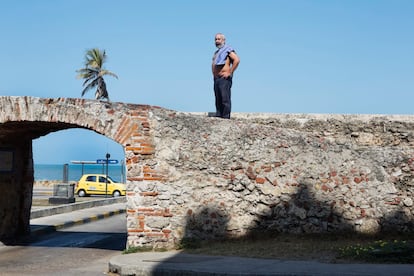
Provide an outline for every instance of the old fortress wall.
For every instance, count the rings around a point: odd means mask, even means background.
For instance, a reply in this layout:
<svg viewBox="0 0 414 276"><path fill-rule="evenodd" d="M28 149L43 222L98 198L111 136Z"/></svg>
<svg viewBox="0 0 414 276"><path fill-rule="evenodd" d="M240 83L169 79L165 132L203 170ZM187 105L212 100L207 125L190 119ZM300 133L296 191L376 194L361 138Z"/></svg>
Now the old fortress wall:
<svg viewBox="0 0 414 276"><path fill-rule="evenodd" d="M124 147L127 182L127 214L128 246L172 247L184 238L207 239L244 236L253 233L277 232L296 233L323 233L342 232L371 233L414 230L414 116L385 115L293 114L236 114L229 120L211 117L206 113L184 113L152 106L66 98L48 99L28 97L0 97L0 155L2 159L0 174L0 240L13 239L30 231L30 210L32 201L33 173L32 141L51 132L72 128L84 128L106 136Z"/></svg>
<svg viewBox="0 0 414 276"><path fill-rule="evenodd" d="M149 181L128 181L128 246L140 246L148 243L172 245L183 238L207 239L267 232L310 233L354 232L367 234L390 231L414 231L414 208L413 204L414 184L414 118L410 116L384 115L251 114L235 114L231 120L207 117L207 114L189 114L159 109L150 114L151 142L154 146L153 158L140 162L147 174L156 177Z"/></svg>

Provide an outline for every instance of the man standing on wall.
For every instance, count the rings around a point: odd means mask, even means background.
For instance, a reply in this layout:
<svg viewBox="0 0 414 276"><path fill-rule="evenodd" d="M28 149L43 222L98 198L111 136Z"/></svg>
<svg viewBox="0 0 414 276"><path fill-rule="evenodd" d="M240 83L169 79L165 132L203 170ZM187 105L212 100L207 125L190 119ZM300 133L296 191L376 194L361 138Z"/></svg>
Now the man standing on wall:
<svg viewBox="0 0 414 276"><path fill-rule="evenodd" d="M231 107L231 90L233 73L237 68L240 62L240 60L235 51L231 46L225 44L225 36L221 33L217 33L215 37L215 44L218 49L213 55L212 64L212 71L214 79L215 104L216 106L216 117L230 119Z"/></svg>

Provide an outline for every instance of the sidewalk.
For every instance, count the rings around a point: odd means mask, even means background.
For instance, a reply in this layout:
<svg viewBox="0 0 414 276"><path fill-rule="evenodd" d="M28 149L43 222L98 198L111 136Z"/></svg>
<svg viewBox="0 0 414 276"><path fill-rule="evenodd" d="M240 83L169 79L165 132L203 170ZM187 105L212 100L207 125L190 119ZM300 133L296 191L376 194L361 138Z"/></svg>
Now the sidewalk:
<svg viewBox="0 0 414 276"><path fill-rule="evenodd" d="M109 263L109 270L122 276L131 275L141 276L160 275L176 276L189 275L201 276L212 275L216 276L223 275L253 275L257 276L284 275L324 275L324 276L377 275L383 276L388 275L408 276L414 275L414 265L410 265L398 264L394 265L384 264L338 264L322 263L314 261L285 261L274 259L261 259L234 257L212 256L188 254L176 252L162 252L160 253L150 252L148 253L138 253L116 256L111 259Z"/></svg>
<svg viewBox="0 0 414 276"><path fill-rule="evenodd" d="M122 276L131 275L141 276L158 275L204 275L226 276L235 275L301 275L327 275L339 276L362 275L366 276L373 275L399 275L403 276L414 275L414 265L406 264L335 264L312 261L289 261L273 259L263 259L232 257L198 255L177 251L169 251L167 252L151 252L127 254L120 254L110 259L108 265L109 271ZM48 215L30 220L33 235L39 235L70 226L89 222L125 212L126 207L125 202L117 203L106 202L107 205L92 207L86 205L78 206L68 206L61 210L62 214ZM82 207L88 208L71 211L70 210Z"/></svg>
<svg viewBox="0 0 414 276"><path fill-rule="evenodd" d="M31 230L31 235L39 235L56 231L56 230L97 220L106 218L117 214L126 213L126 207L125 198L117 199L112 200L108 199L75 204L69 204L62 206L48 208L36 209L32 211L32 215L33 219L30 220Z"/></svg>

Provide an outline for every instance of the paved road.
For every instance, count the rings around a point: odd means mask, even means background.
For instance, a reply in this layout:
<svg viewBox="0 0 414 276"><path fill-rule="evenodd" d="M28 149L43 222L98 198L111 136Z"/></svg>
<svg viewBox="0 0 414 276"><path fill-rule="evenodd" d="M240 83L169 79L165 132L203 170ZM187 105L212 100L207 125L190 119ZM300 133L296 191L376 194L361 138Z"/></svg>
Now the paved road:
<svg viewBox="0 0 414 276"><path fill-rule="evenodd" d="M48 198L52 196L53 196L53 187L52 187L34 186L33 189L33 198L37 198L41 199Z"/></svg>
<svg viewBox="0 0 414 276"><path fill-rule="evenodd" d="M398 264L394 265L382 264L328 264L310 261L286 261L274 259L262 259L231 257L194 255L183 252L152 252L129 254L123 254L112 245L115 241L110 239L118 240L120 248L125 239L121 242L121 236L125 235L122 228L120 232L116 230L119 225L126 225L125 216L122 212L119 217L125 221L112 223L115 228L105 229L108 220L97 221L104 226L87 224L66 229L50 236L49 240L57 239L50 243L38 240L29 242L30 244L13 247L0 247L0 275L83 275L87 276L107 274L108 264L111 271L124 275L204 275L226 276L233 275L322 275L326 276L339 275L343 276L358 275L386 276L391 275L413 275L414 265ZM105 206L95 207L63 214L32 219L31 223L36 224L42 231L42 225L48 225L55 229L59 229L64 226L85 222L96 221L92 219L85 219L85 217L92 218L105 217L98 214L103 212L107 213L108 209L125 211L124 203L117 203ZM76 223L65 223L69 220Z"/></svg>
<svg viewBox="0 0 414 276"><path fill-rule="evenodd" d="M110 259L115 256L120 255L125 247L126 239L126 219L125 214L119 214L111 217L85 224L69 227L50 234L40 236L32 239L18 246L10 246L0 247L0 276L23 275L45 276L60 275L64 276L80 275L87 276L108 275L108 264Z"/></svg>

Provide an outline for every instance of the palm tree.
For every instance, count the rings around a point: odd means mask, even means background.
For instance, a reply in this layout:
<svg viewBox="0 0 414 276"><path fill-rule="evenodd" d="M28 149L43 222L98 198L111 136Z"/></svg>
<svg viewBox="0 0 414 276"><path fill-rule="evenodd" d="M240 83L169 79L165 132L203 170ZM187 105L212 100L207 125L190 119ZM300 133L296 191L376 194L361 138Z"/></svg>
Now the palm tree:
<svg viewBox="0 0 414 276"><path fill-rule="evenodd" d="M76 76L85 80L83 84L84 88L81 94L83 96L87 91L96 87L95 97L97 100L106 98L109 101L108 91L107 91L105 82L103 76L108 75L118 78L117 75L103 68L103 64L105 63L107 57L104 49L103 52L97 48L87 50L85 57L85 67L76 71L80 74Z"/></svg>

